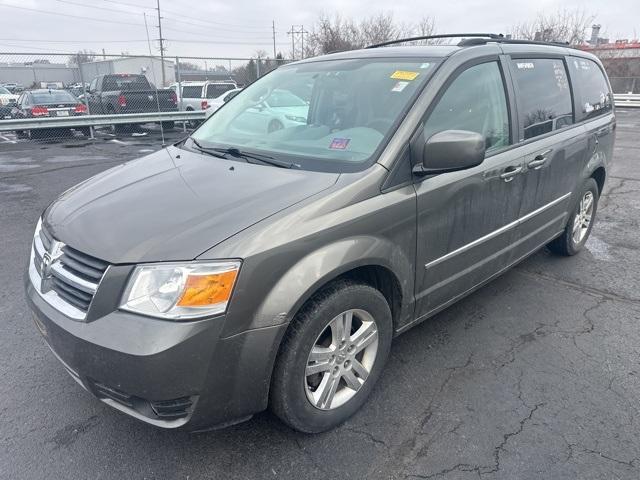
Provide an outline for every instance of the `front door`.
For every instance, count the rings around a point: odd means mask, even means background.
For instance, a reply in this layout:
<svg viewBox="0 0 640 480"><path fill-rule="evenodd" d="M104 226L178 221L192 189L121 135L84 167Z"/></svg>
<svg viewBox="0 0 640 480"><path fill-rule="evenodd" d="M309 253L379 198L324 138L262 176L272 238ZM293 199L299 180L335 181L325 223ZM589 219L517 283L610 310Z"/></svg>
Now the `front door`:
<svg viewBox="0 0 640 480"><path fill-rule="evenodd" d="M477 285L508 266L513 257L512 248L522 200L523 180L522 172L524 168L521 157L511 148L512 140L508 97L503 69L497 57L493 60L467 67L451 82L424 123L424 140L440 131L455 129L478 132L485 136L487 151L485 160L481 165L467 170L445 173L416 180L417 200L416 318L423 317L451 303Z"/></svg>

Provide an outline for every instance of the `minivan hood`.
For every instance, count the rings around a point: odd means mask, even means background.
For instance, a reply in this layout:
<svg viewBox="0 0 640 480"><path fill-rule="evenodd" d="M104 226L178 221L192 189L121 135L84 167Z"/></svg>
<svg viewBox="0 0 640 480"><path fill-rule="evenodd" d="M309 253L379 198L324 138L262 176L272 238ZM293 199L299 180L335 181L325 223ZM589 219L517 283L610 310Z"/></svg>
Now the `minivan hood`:
<svg viewBox="0 0 640 480"><path fill-rule="evenodd" d="M55 238L83 252L114 264L194 259L203 252L242 230L335 184L339 174L293 170L221 159L170 147L150 155L105 171L66 191L45 212L43 222Z"/></svg>

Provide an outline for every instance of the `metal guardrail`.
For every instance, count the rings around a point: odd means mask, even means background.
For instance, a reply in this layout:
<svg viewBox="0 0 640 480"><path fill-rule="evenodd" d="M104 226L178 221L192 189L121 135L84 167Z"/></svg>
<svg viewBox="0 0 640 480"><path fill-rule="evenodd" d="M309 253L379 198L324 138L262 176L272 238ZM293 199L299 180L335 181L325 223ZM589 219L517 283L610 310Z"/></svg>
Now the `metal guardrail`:
<svg viewBox="0 0 640 480"><path fill-rule="evenodd" d="M176 112L158 112L123 114L93 115L86 115L63 117L57 117L33 119L22 119L0 120L0 132L7 131L58 128L62 129L71 128L90 127L129 124L151 123L176 121L177 122L205 120L207 111L178 111Z"/></svg>
<svg viewBox="0 0 640 480"><path fill-rule="evenodd" d="M614 103L617 108L622 108L629 107L640 108L640 94L614 94Z"/></svg>
<svg viewBox="0 0 640 480"><path fill-rule="evenodd" d="M116 125L167 122L183 122L204 120L209 112L203 111L179 111L175 112L158 112L123 114L89 115L32 119L22 119L0 120L0 132L54 128L61 128L59 129ZM629 107L640 108L640 94L614 94L614 100L616 107L621 108Z"/></svg>

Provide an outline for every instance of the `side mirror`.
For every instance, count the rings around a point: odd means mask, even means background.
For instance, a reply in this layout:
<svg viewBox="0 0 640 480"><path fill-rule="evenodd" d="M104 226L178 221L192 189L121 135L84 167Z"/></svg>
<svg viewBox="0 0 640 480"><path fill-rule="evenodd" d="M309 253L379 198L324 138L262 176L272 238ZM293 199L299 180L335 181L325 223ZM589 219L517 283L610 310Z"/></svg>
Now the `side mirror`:
<svg viewBox="0 0 640 480"><path fill-rule="evenodd" d="M485 138L479 133L461 130L447 130L435 134L425 142L422 158L422 164L418 165L418 173L427 174L441 173L466 169L479 165L485 160Z"/></svg>

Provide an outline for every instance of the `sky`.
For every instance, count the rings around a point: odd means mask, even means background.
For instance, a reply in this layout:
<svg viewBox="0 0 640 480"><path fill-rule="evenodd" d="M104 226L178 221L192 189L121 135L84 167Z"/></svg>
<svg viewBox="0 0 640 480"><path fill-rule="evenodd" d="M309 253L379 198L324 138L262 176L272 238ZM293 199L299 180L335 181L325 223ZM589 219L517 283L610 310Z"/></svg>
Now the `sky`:
<svg viewBox="0 0 640 480"><path fill-rule="evenodd" d="M397 22L411 23L423 16L434 17L437 32L507 32L512 25L532 20L539 11L550 13L562 8L581 8L603 26L602 36L612 38L638 38L640 34L640 0L540 0L530 1L480 0L457 0L442 2L419 0L284 0L259 1L255 0L160 0L163 19L163 36L168 39L166 44L168 56L249 57L261 49L273 55L272 20L275 24L277 50L288 56L291 49L291 38L286 32L294 25L304 25L305 30L312 30L319 13L336 14L356 20L378 13L391 14ZM87 49L97 52L149 54L145 25L145 12L153 54L158 54L158 39L156 0L0 0L0 52L74 52Z"/></svg>

